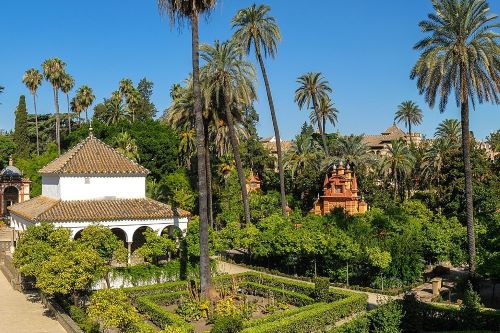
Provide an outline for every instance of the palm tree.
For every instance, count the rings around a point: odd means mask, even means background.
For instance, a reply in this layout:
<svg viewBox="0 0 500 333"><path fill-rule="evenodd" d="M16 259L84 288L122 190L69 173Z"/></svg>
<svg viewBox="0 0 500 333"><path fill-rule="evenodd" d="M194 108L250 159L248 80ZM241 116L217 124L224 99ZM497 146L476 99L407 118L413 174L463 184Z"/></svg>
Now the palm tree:
<svg viewBox="0 0 500 333"><path fill-rule="evenodd" d="M301 110L304 106L308 109L312 105L314 112L315 112L319 131L322 139L324 151L327 156L329 155L326 136L323 130L322 122L322 118L319 112L319 101L327 97L327 94L332 91L327 80L322 77L321 73L313 73L311 72L299 77L297 81L299 87L295 92L295 100Z"/></svg>
<svg viewBox="0 0 500 333"><path fill-rule="evenodd" d="M437 96L440 100L439 105L440 112L444 112L450 95L453 89L457 105L461 110L462 138L462 152L464 163L466 212L469 264L470 275L474 277L476 270L476 253L473 212L472 179L470 156L469 109L470 102L475 109L476 102L480 103L487 102L500 103L500 46L498 42L500 35L492 29L500 27L495 21L498 16L491 13L488 3L484 0L433 0L433 6L436 13L429 14L428 19L419 23L422 31L430 34L413 47L422 52L411 72L411 79L417 79L417 85L421 94L425 94L426 100L432 108L435 104Z"/></svg>
<svg viewBox="0 0 500 333"><path fill-rule="evenodd" d="M458 145L460 141L461 137L461 126L459 121L455 119L446 119L441 122L438 126L434 135L436 138L448 141L454 145Z"/></svg>
<svg viewBox="0 0 500 333"><path fill-rule="evenodd" d="M250 105L256 96L254 82L256 78L255 69L252 64L243 59L241 49L235 42L223 42L215 41L214 46L203 44L200 49L202 59L206 60L206 64L202 70L202 81L206 84L205 95L205 101L211 101L213 97L218 107L224 111L231 144L241 188L245 219L246 224L251 223L250 216L249 200L246 185L246 179L241 160L232 109L233 106Z"/></svg>
<svg viewBox="0 0 500 333"><path fill-rule="evenodd" d="M327 119L334 127L337 124L338 110L334 105L329 96L320 99L318 105L318 113L321 118L323 129L323 133L326 133L326 123ZM318 124L316 112L311 112L310 116L310 120L312 124Z"/></svg>
<svg viewBox="0 0 500 333"><path fill-rule="evenodd" d="M435 182L438 187L442 175L441 174L442 167L444 164L444 158L445 154L449 151L452 145L451 141L444 138L438 138L425 150L423 158L422 173L423 178L427 180L431 183Z"/></svg>
<svg viewBox="0 0 500 333"><path fill-rule="evenodd" d="M71 99L70 104L70 106L71 112L77 116L79 125L81 122L81 118L80 116L83 109L81 105L79 100L79 96L75 96Z"/></svg>
<svg viewBox="0 0 500 333"><path fill-rule="evenodd" d="M131 121L134 122L136 113L138 108L141 101L141 95L133 85L133 82L129 79L122 79L119 85L119 89L121 96L125 99L127 106L127 111L131 118Z"/></svg>
<svg viewBox="0 0 500 333"><path fill-rule="evenodd" d="M417 125L421 124L423 118L422 111L415 102L407 100L401 103L398 107L394 120L400 122L404 122L408 130L410 138L410 143L413 144L413 140L412 133L411 129L412 125Z"/></svg>
<svg viewBox="0 0 500 333"><path fill-rule="evenodd" d="M82 108L85 112L85 117L87 124L88 122L88 109L92 104L95 98L95 97L92 90L89 86L85 85L83 85L77 90L77 94L79 102Z"/></svg>
<svg viewBox="0 0 500 333"><path fill-rule="evenodd" d="M292 144L285 156L285 168L289 170L293 179L307 171L310 167L319 166L319 161L323 156L321 149L317 141L311 136L301 135Z"/></svg>
<svg viewBox="0 0 500 333"><path fill-rule="evenodd" d="M62 79L61 86L61 91L66 95L67 101L67 107L68 127L69 133L71 133L71 124L70 105L69 92L73 89L74 85L74 80L71 75L70 75L66 73L65 74Z"/></svg>
<svg viewBox="0 0 500 333"><path fill-rule="evenodd" d="M394 199L396 199L398 193L401 193L400 184L403 184L404 178L409 175L414 165L415 159L410 150L409 147L404 140L400 139L392 141L387 154L384 158L383 162L383 168L390 173L392 180L394 192Z"/></svg>
<svg viewBox="0 0 500 333"><path fill-rule="evenodd" d="M38 119L36 103L36 93L42 82L43 77L41 73L35 68L31 68L26 71L23 77L23 82L29 90L33 97L34 110L35 116L36 142L36 146L37 156L41 155L40 154L39 139L39 132ZM3 89L3 87L0 87L0 93Z"/></svg>
<svg viewBox="0 0 500 333"><path fill-rule="evenodd" d="M338 138L335 149L335 154L336 160L330 163L329 167L333 164L337 163L340 161L347 161L358 169L358 168L365 169L369 166L374 163L374 155L370 153L367 145L363 141L363 135L350 135L348 136L342 136Z"/></svg>
<svg viewBox="0 0 500 333"><path fill-rule="evenodd" d="M117 150L128 158L135 162L139 161L138 147L136 143L135 139L132 138L128 132L122 132L115 136L113 140L113 145Z"/></svg>
<svg viewBox="0 0 500 333"><path fill-rule="evenodd" d="M65 68L66 64L62 60L58 58L52 58L44 61L42 65L44 78L52 84L53 88L54 103L55 107L56 117L56 141L58 148L58 154L60 155L61 151L60 132L60 118L59 109L58 92L61 86L63 78L65 74Z"/></svg>
<svg viewBox="0 0 500 333"><path fill-rule="evenodd" d="M280 133L277 119L269 81L263 59L262 51L266 57L268 54L272 59L276 55L277 49L277 45L281 38L280 30L274 18L269 15L270 7L266 5L258 5L254 4L248 8L239 10L232 20L232 25L236 30L233 36L233 40L237 41L248 56L252 47L254 48L256 56L260 66L265 85L276 141L278 167L280 183L281 205L283 217L287 215L286 210L287 206L286 197L282 153Z"/></svg>
<svg viewBox="0 0 500 333"><path fill-rule="evenodd" d="M181 154L181 163L185 165L189 171L191 168L191 159L195 151L195 130L190 123L186 123L183 127L179 134L180 140L179 147L179 151Z"/></svg>
<svg viewBox="0 0 500 333"><path fill-rule="evenodd" d="M114 91L111 96L111 98L104 101L104 105L106 110L106 122L108 125L116 123L123 119L127 119L124 113L124 108L122 99L119 91Z"/></svg>
<svg viewBox="0 0 500 333"><path fill-rule="evenodd" d="M210 265L208 241L208 228L207 178L207 172L205 155L205 140L202 109L202 100L199 77L199 15L210 12L216 4L216 0L157 0L158 6L160 13L165 13L170 17L171 23L189 21L191 26L192 38L192 57L193 105L193 112L195 116L196 142L197 146L198 168L199 213L200 219L200 288L205 297L209 298L212 288L210 270Z"/></svg>

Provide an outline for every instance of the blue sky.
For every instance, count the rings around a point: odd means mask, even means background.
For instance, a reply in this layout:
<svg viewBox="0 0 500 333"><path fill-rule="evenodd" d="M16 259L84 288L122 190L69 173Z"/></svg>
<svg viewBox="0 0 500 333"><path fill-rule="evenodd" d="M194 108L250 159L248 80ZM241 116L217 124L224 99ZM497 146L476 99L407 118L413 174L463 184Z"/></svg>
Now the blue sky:
<svg viewBox="0 0 500 333"><path fill-rule="evenodd" d="M419 95L414 81L409 80L409 71L419 55L411 48L422 36L417 25L432 9L430 0L341 1L335 0L312 0L306 1L267 0L281 28L283 37L276 59L266 61L283 138L293 138L309 115L304 111L300 111L293 101L297 76L310 71L321 71L335 89L332 98L340 111L338 127L327 130L344 133L377 134L392 124L395 110L401 101L410 99L416 101L424 111L424 123L415 129L431 137L438 122L448 117L459 117L458 107L451 103L443 115L437 109L431 110ZM181 33L176 29L171 30L168 21L159 17L155 0L89 0L82 2L56 0L2 1L0 9L0 84L6 87L0 98L0 128L11 129L14 122L13 113L20 94L26 94L31 112L31 97L21 81L24 71L31 67L39 68L44 59L60 56L67 64L67 70L76 79L76 87L86 83L93 88L98 102L116 89L121 78L128 77L136 83L144 76L155 83L153 101L161 111L170 104L169 89L172 84L183 80L190 71L190 30L185 28ZM201 26L201 42L212 42L216 39L224 40L231 36L230 21L237 9L245 7L255 2L244 0L224 0ZM482 138L500 127L500 106L485 104L471 112L471 127L477 137ZM259 132L261 136L272 135L272 128L264 89L259 75L259 99L255 106L261 117ZM39 112L50 112L53 108L52 89L45 82L38 93ZM490 1L493 12L500 13L500 2ZM61 109L66 110L65 98L60 99Z"/></svg>

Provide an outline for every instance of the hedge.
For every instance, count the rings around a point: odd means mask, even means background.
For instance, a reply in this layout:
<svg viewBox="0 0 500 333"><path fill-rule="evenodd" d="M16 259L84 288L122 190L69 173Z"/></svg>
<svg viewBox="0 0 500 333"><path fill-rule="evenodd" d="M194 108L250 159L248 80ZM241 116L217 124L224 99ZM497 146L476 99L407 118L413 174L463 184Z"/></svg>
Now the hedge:
<svg viewBox="0 0 500 333"><path fill-rule="evenodd" d="M255 292L260 295L265 296L271 293L277 299L282 302L290 304L299 307L315 303L315 300L310 297L300 293L295 292L267 286L260 284L252 282L243 282L238 286L247 292Z"/></svg>
<svg viewBox="0 0 500 333"><path fill-rule="evenodd" d="M187 281L178 281L176 282L169 282L153 285L125 288L123 290L130 298L134 299L143 296L157 294L162 294L170 292L174 292L183 291L187 290Z"/></svg>
<svg viewBox="0 0 500 333"><path fill-rule="evenodd" d="M152 322L159 328L163 329L169 326L173 326L179 328L186 333L194 333L194 329L193 326L186 322L179 316L175 314L168 311L151 299L151 296L143 296L136 299L137 309L142 313Z"/></svg>
<svg viewBox="0 0 500 333"><path fill-rule="evenodd" d="M181 291L177 292L174 292L162 294L156 294L148 296L141 296L143 297L147 297L152 301L156 303L161 305L166 306L173 304L181 298L183 297L187 297L190 293L187 291Z"/></svg>
<svg viewBox="0 0 500 333"><path fill-rule="evenodd" d="M365 314L357 317L349 321L338 326L334 327L326 333L369 333L369 323L370 325L369 317Z"/></svg>
<svg viewBox="0 0 500 333"><path fill-rule="evenodd" d="M272 322L268 322L258 326L248 327L240 332L245 333L305 333L324 330L325 327L332 325L339 320L366 309L367 296L363 294L358 294L332 303L317 303L316 305L297 313L290 316L286 311L274 317Z"/></svg>

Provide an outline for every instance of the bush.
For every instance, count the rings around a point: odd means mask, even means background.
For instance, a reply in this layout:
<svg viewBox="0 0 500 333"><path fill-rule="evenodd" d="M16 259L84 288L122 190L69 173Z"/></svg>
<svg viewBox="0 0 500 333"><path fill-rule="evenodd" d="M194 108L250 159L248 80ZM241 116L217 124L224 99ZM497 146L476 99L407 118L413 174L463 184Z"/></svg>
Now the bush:
<svg viewBox="0 0 500 333"><path fill-rule="evenodd" d="M403 314L402 307L399 303L391 300L387 303L381 306L371 313L369 314L370 328L370 332L381 333L397 333L401 332L401 323Z"/></svg>
<svg viewBox="0 0 500 333"><path fill-rule="evenodd" d="M73 305L71 305L70 304L68 313L72 320L75 321L82 330L86 333L98 333L100 332L98 323L89 319L87 315L83 309Z"/></svg>
<svg viewBox="0 0 500 333"><path fill-rule="evenodd" d="M477 292L475 292L471 283L469 280L467 290L465 291L464 296L463 302L460 308L460 313L463 324L465 328L472 329L478 328L475 319L480 315L481 309L480 297Z"/></svg>
<svg viewBox="0 0 500 333"><path fill-rule="evenodd" d="M338 326L331 329L328 333L369 333L369 323L370 323L367 315L362 315Z"/></svg>
<svg viewBox="0 0 500 333"><path fill-rule="evenodd" d="M243 327L243 321L242 317L237 315L227 316L218 317L215 321L213 328L212 327L211 333L237 333L241 331Z"/></svg>
<svg viewBox="0 0 500 333"><path fill-rule="evenodd" d="M147 318L157 326L161 328L165 328L171 326L177 327L185 333L193 333L194 331L193 327L189 324L184 321L181 317L168 311L158 304L151 300L149 296L143 296L136 299L137 307L139 311L147 316Z"/></svg>
<svg viewBox="0 0 500 333"><path fill-rule="evenodd" d="M286 303L293 305L298 307L314 303L314 299L310 297L303 294L278 288L270 287L256 283L250 282L243 282L238 286L246 293L252 293L257 294L264 297L271 296L280 301Z"/></svg>
<svg viewBox="0 0 500 333"><path fill-rule="evenodd" d="M314 293L314 297L316 301L321 302L328 302L329 298L329 284L330 286L329 278L325 277L315 277L313 281L315 286Z"/></svg>

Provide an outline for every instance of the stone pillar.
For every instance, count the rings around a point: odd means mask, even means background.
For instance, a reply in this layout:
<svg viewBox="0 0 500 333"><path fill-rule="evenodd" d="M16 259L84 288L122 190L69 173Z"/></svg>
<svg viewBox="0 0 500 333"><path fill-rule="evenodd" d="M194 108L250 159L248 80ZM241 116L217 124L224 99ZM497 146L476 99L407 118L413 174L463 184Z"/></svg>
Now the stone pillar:
<svg viewBox="0 0 500 333"><path fill-rule="evenodd" d="M131 264L131 257L132 253L131 252L132 242L127 242L128 253L128 257L127 262L129 264Z"/></svg>
<svg viewBox="0 0 500 333"><path fill-rule="evenodd" d="M433 296L438 296L440 292L442 281L442 279L436 277L431 280L432 286L432 292Z"/></svg>

